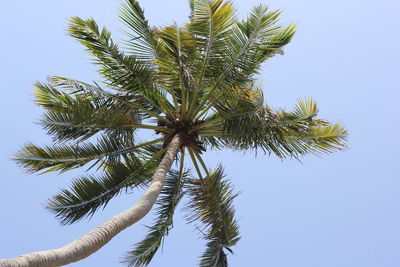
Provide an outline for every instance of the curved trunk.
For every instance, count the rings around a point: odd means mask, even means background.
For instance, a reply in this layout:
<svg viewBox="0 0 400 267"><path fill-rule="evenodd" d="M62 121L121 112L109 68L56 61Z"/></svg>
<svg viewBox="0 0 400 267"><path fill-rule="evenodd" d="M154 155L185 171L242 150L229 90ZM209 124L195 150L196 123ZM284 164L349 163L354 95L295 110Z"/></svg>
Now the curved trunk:
<svg viewBox="0 0 400 267"><path fill-rule="evenodd" d="M43 267L60 266L75 262L87 257L102 247L121 231L130 226L145 216L149 212L156 201L162 189L167 172L169 171L175 158L183 143L182 134L177 133L170 143L164 156L152 177L152 181L149 187L138 202L134 206L123 212L114 216L90 232L82 236L63 247L56 249L25 254L15 258L0 260L0 267L30 267L37 266Z"/></svg>

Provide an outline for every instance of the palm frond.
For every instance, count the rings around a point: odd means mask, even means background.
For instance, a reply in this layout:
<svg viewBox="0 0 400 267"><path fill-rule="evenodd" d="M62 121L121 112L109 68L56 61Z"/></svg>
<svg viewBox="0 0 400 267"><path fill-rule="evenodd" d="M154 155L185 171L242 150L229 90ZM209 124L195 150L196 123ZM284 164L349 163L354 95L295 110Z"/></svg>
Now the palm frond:
<svg viewBox="0 0 400 267"><path fill-rule="evenodd" d="M248 51L246 51L244 59L257 64L258 66L252 71L256 70L260 63L264 62L267 59L277 54L282 54L282 47L289 43L294 34L295 25L290 25L285 27L278 25L279 17L282 11L270 11L267 7L260 5L253 8L246 19L237 25L241 36L245 36L244 40L248 41L255 36L258 36L252 42ZM240 40L241 38L236 37L232 40ZM243 42L238 42L239 46L243 45Z"/></svg>
<svg viewBox="0 0 400 267"><path fill-rule="evenodd" d="M190 9L189 21L190 20L192 20L194 9L194 1L196 0L188 0L189 5Z"/></svg>
<svg viewBox="0 0 400 267"><path fill-rule="evenodd" d="M197 58L198 62L195 67L197 75L196 76L198 86L200 89L202 80L206 72L209 74L214 71L215 66L215 62L220 56L218 53L218 48L225 45L224 44L227 40L227 34L229 29L236 20L235 11L231 2L222 0L212 0L208 1L200 0L195 0L190 3L192 7L192 11L191 20L187 27L188 29L193 35L195 37L197 48L200 52L200 56Z"/></svg>
<svg viewBox="0 0 400 267"><path fill-rule="evenodd" d="M125 162L115 162L107 165L104 174L97 177L90 175L84 176L74 180L70 189L64 189L49 200L47 206L50 211L55 214L62 224L72 224L84 218L93 216L95 212L101 208L105 208L111 199L120 194L123 190L127 191L135 187L145 186L150 180L152 173L156 167L157 163L149 164L145 165L140 161L132 157L125 157Z"/></svg>
<svg viewBox="0 0 400 267"><path fill-rule="evenodd" d="M200 221L202 224L202 233L204 233L204 237L207 241L207 248L201 257L200 266L207 267L212 266L227 267L227 259L225 250L232 252L232 247L240 240L238 226L235 217L235 212L232 203L237 194L234 194L232 187L228 181L224 179L223 171L220 165L216 170L210 173L207 177L202 180L187 180L187 190L185 191L189 198L187 206L190 213L187 217L189 222Z"/></svg>
<svg viewBox="0 0 400 267"><path fill-rule="evenodd" d="M184 113L187 105L187 98L190 90L194 90L194 79L192 75L193 68L189 64L196 56L196 52L194 49L194 42L193 38L189 32L183 28L180 28L176 25L175 25L154 31L159 41L158 48L159 53L156 61L155 62L158 68L157 72L158 82L173 98L175 102L175 107L179 103L183 108L182 113Z"/></svg>
<svg viewBox="0 0 400 267"><path fill-rule="evenodd" d="M216 148L227 145L225 137L229 137L230 133L235 131L229 130L230 125L235 128L244 125L250 126L251 122L248 118L252 118L264 110L263 93L259 86L252 83L250 83L242 87L231 86L225 90L223 95L218 98L213 99L213 101L209 106L205 108L197 115L197 119L201 119L202 124L193 128L209 146ZM213 108L214 112L207 112ZM212 113L209 116L208 113Z"/></svg>
<svg viewBox="0 0 400 267"><path fill-rule="evenodd" d="M297 104L296 104L292 113L300 119L307 119L315 117L318 113L317 104L313 99L309 98L310 99L305 99L299 100Z"/></svg>
<svg viewBox="0 0 400 267"><path fill-rule="evenodd" d="M311 153L317 155L323 153L331 153L338 150L341 150L347 147L346 143L348 134L346 129L339 123L330 124L324 121L324 125L318 126L310 127L307 133L300 134L292 131L288 131L284 133L284 138L288 145L295 151L302 151L302 154Z"/></svg>
<svg viewBox="0 0 400 267"><path fill-rule="evenodd" d="M122 5L119 16L122 22L127 26L130 31L125 32L130 39L127 41L128 49L132 52L137 56L144 60L150 61L156 59L158 54L157 43L153 30L150 26L147 20L144 15L144 11L136 0L126 0Z"/></svg>
<svg viewBox="0 0 400 267"><path fill-rule="evenodd" d="M159 110L158 110L144 99L136 94L124 93L120 93L110 92L103 89L96 83L96 86L91 85L83 82L68 78L56 76L52 76L49 80L55 87L61 87L71 92L72 94L92 100L104 100L111 101L113 105L118 110L122 108L122 107L127 108L135 112L135 116L141 119L156 118L167 123L168 123L160 114Z"/></svg>
<svg viewBox="0 0 400 267"><path fill-rule="evenodd" d="M122 156L140 154L143 145L127 146L125 145L127 144L118 138L107 136L102 136L98 138L97 143L85 142L77 145L71 144L67 144L55 146L47 146L41 147L31 144L27 145L17 152L14 158L17 162L20 165L29 172L45 171L42 173L53 171L58 171L63 172L86 165L90 162L95 161L95 165L104 162L118 162ZM161 139L155 140L159 142Z"/></svg>
<svg viewBox="0 0 400 267"><path fill-rule="evenodd" d="M45 112L39 122L48 133L53 136L54 141L82 140L86 139L103 130L109 132L129 135L134 129L133 125L140 124L146 113L137 108L133 107L127 103L119 100L103 90L80 82L64 78L52 77L49 84L36 83L35 102L45 108ZM68 87L69 92L65 92Z"/></svg>
<svg viewBox="0 0 400 267"><path fill-rule="evenodd" d="M183 195L183 181L188 178L189 172L183 170L183 164L180 171L171 170L166 177L165 184L159 198L156 203L156 213L157 217L153 226L148 227L150 230L145 239L137 243L132 251L130 251L124 261L130 266L147 266L151 261L161 244L164 238L168 235L170 230L173 226L173 218L174 212Z"/></svg>
<svg viewBox="0 0 400 267"><path fill-rule="evenodd" d="M253 113L258 112L263 109L264 104L264 100L263 93L259 85L252 82L241 86L231 86L225 89L221 95L217 98L210 104L210 108L215 109L217 116L225 120L239 119ZM203 113L207 110L204 108Z"/></svg>
<svg viewBox="0 0 400 267"><path fill-rule="evenodd" d="M240 87L254 81L254 76L260 68L263 61L272 56L279 53L281 48L289 42L294 33L294 26L290 26L285 28L277 24L280 11L275 11L269 12L267 7L259 6L254 8L245 21L232 25L228 35L228 40L224 42L226 46L222 46L219 58L224 59L219 62L214 62L215 71L211 74L211 81L210 88L195 109L195 114L210 102L224 94L224 91L231 86Z"/></svg>
<svg viewBox="0 0 400 267"><path fill-rule="evenodd" d="M70 18L69 34L74 38L87 47L88 52L95 57L95 62L100 68L100 73L110 82L110 86L126 92L130 92L135 93L140 91L149 93L157 91L154 86L154 74L152 69L148 62L144 61L133 55L125 55L114 42L111 38L111 34L108 30L104 28L100 31L96 22L92 19L83 20L83 19L76 17Z"/></svg>
<svg viewBox="0 0 400 267"><path fill-rule="evenodd" d="M314 101L310 99L308 100L300 100L296 106L293 112L286 112L282 110L277 112L273 111L267 106L255 113L250 113L238 119L226 120L223 125L226 136L226 143L231 147L237 149L256 149L260 148L267 153L275 153L279 158L292 157L297 157L310 153L315 154L332 152L346 147L347 131L339 124L333 124L315 117L318 110Z"/></svg>
<svg viewBox="0 0 400 267"><path fill-rule="evenodd" d="M150 115L154 115L154 113L148 113L153 107L148 103L141 97L136 94L111 92L102 88L95 82L95 86L76 80L69 78L57 76L51 76L49 79L50 83L56 87L69 91L72 95L88 99L92 101L97 101L101 100L107 102L111 102L115 107L126 106L135 111L139 111L146 112Z"/></svg>
<svg viewBox="0 0 400 267"><path fill-rule="evenodd" d="M228 83L231 78L234 85L240 84L241 81L247 77L250 77L258 71L261 66L260 64L270 57L281 53L281 48L289 43L294 34L295 25L284 27L278 24L277 25L281 11L271 11L265 6L260 5L253 8L246 19L240 23L238 23L232 32L231 40L234 52L240 53L240 58L233 54L234 64L231 66L235 68L234 72L227 75Z"/></svg>
<svg viewBox="0 0 400 267"><path fill-rule="evenodd" d="M207 1L199 0L195 0L190 2L192 9L191 20L187 27L189 31L193 36L196 43L196 48L197 54L193 61L192 72L196 82L195 91L191 97L188 113L191 117L199 99L207 92L209 85L221 71L221 67L223 67L225 59L223 55L228 42L228 34L232 26L236 21L235 10L231 2L222 0L213 0Z"/></svg>
<svg viewBox="0 0 400 267"><path fill-rule="evenodd" d="M104 99L113 98L121 95L109 92L100 87L98 84L94 85L88 84L84 82L69 78L65 77L57 76L50 76L49 81L56 87L60 87L64 89L69 91L71 94L75 95L84 96L91 99Z"/></svg>
<svg viewBox="0 0 400 267"><path fill-rule="evenodd" d="M261 47L266 46L265 50L269 47L273 47L276 49L286 44L273 38L280 33L281 26L277 25L277 22L280 12L276 11L269 12L267 8L262 6L258 6L253 9L246 20L236 25L233 28L229 37L230 48L225 50L226 62L223 71L216 80L214 87L217 87L225 83L229 85L235 85L237 86L251 81L252 75L256 73L260 66L260 55L259 55Z"/></svg>

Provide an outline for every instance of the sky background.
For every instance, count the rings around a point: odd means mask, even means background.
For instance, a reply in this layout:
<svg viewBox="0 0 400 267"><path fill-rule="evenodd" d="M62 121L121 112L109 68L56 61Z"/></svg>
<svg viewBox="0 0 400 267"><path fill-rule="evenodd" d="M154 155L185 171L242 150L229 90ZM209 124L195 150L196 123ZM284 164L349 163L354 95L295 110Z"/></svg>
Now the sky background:
<svg viewBox="0 0 400 267"><path fill-rule="evenodd" d="M261 3L283 11L282 23L294 22L299 25L293 41L285 48L285 55L275 57L266 64L261 75L266 102L273 107L292 108L299 98L312 97L319 103L320 117L335 121L340 121L348 128L350 149L321 157L307 156L300 163L295 160L281 161L275 157L224 151L209 154L205 161L211 168L222 162L227 174L240 194L235 203L242 238L229 257L230 266L313 267L400 267L400 170L399 153L400 119L399 98L400 26L398 15L400 4L399 0L342 0L332 1L310 0L299 1L287 0L235 0L239 15L243 18L252 6ZM7 258L30 252L60 247L90 230L111 216L128 208L138 199L139 192L117 198L89 221L82 221L71 226L62 226L43 206L47 199L61 188L67 187L78 172L37 176L24 174L10 158L17 149L28 142L48 145L49 139L36 123L42 112L33 104L32 85L36 80L43 81L50 75L59 75L89 82L99 79L94 67L80 45L66 35L67 19L72 16L92 17L112 32L115 40L121 40L123 27L117 18L119 2L110 0L39 0L35 1L2 1L0 14L1 50L0 73L1 82L0 97L1 130L0 135L0 258ZM200 235L193 226L185 223L182 212L177 212L174 227L150 266L167 266L182 267L195 266L205 247ZM152 219L152 215L121 233L97 253L82 261L69 266L121 266L119 262L132 245L143 238ZM141 1L151 25L164 26L174 21L182 23L188 19L189 7L186 0L147 0Z"/></svg>

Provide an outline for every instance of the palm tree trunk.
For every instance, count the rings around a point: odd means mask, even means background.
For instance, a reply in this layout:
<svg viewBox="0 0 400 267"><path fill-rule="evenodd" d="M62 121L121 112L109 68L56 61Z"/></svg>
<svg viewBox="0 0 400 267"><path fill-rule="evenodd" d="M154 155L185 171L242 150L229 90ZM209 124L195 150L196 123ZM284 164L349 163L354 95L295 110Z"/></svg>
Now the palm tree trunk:
<svg viewBox="0 0 400 267"><path fill-rule="evenodd" d="M46 267L61 266L84 259L101 248L120 232L138 221L142 218L149 212L156 201L162 189L167 172L169 171L175 158L183 143L183 138L181 133L177 133L169 144L165 155L153 175L151 184L139 201L134 206L123 212L114 216L90 232L82 236L63 247L56 249L25 254L15 258L0 260L0 267L31 267L35 266Z"/></svg>

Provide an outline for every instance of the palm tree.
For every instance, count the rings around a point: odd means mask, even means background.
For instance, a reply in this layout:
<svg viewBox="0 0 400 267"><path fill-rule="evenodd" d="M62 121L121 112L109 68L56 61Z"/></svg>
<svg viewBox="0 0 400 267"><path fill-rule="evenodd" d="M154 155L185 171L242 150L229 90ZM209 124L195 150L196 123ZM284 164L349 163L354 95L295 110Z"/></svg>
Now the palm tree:
<svg viewBox="0 0 400 267"><path fill-rule="evenodd" d="M232 2L221 0L190 0L190 21L182 27L176 25L160 28L150 27L137 1L129 0L122 6L120 17L128 28L125 53L121 51L105 28L100 29L94 20L75 17L70 20L69 34L85 46L94 59L104 80L101 84L90 84L63 77L51 77L47 83L36 83L35 102L45 110L40 123L55 142L52 146L25 145L15 156L16 161L29 172L63 172L82 167L100 172L97 176L87 174L73 181L71 188L63 190L50 199L47 207L64 224L70 224L91 216L99 209L105 207L113 197L136 188L147 188L139 202L129 209L113 217L90 232L59 249L31 253L12 259L0 260L0 266L60 266L83 259L99 249L120 232L145 216L156 202L157 217L147 236L129 252L126 261L131 266L143 266L149 263L171 228L174 210L184 195L188 198L186 209L188 222L200 221L207 247L200 260L200 266L227 266L227 254L240 238L232 202L236 196L220 165L214 171L205 165L202 154L211 149L226 149L262 151L283 158L299 158L304 155L326 153L344 148L347 132L340 124L318 119L316 103L310 99L299 101L293 111L273 110L264 103L262 91L255 78L264 61L282 52L282 47L291 41L295 28L294 24L284 27L277 24L280 11L270 11L264 6L255 6L246 19L238 21ZM192 164L195 175L185 165L189 160ZM178 169L171 169L175 160Z"/></svg>

